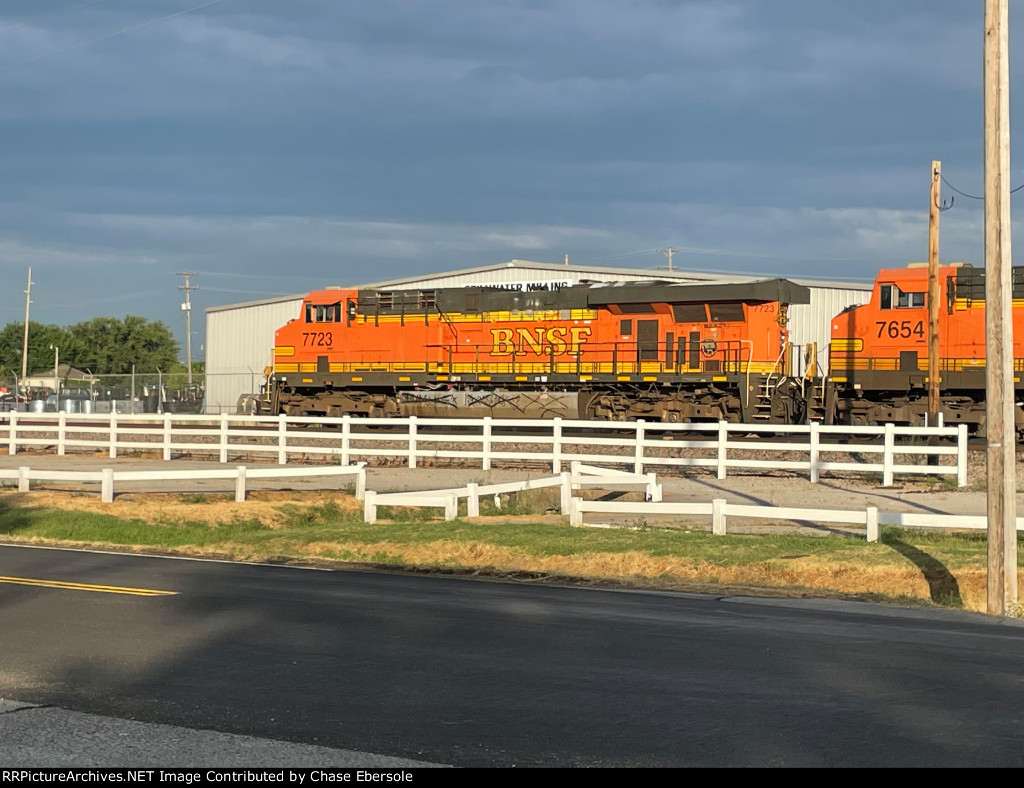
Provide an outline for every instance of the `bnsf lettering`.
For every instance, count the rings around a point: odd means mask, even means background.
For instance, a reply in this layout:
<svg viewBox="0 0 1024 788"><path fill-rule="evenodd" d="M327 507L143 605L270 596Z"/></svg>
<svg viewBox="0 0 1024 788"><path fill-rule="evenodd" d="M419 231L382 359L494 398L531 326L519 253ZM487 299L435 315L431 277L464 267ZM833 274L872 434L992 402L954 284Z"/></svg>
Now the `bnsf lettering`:
<svg viewBox="0 0 1024 788"><path fill-rule="evenodd" d="M540 356L571 354L575 355L592 334L592 329L584 327L556 327L548 328L512 328L490 329L492 336L492 347L490 355L497 356L525 355L529 353Z"/></svg>

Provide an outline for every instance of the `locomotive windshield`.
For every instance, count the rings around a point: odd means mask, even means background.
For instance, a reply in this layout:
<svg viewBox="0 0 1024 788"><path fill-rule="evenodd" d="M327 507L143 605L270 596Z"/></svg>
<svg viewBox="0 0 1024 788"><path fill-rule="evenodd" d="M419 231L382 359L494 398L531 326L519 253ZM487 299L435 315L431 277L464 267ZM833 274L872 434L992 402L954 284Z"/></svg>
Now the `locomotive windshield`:
<svg viewBox="0 0 1024 788"><path fill-rule="evenodd" d="M894 284L889 284L881 286L880 293L880 309L907 308L917 308L924 307L925 303L925 292L906 292Z"/></svg>
<svg viewBox="0 0 1024 788"><path fill-rule="evenodd" d="M338 302L332 304L320 305L309 303L305 304L305 321L308 323L341 323L341 304Z"/></svg>

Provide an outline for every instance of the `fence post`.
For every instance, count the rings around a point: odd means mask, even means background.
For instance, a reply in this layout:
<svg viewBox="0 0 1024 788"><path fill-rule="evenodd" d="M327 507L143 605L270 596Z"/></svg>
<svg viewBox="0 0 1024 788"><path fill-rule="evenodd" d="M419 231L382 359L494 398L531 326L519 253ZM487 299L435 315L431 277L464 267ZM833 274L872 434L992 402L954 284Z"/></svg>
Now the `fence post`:
<svg viewBox="0 0 1024 788"><path fill-rule="evenodd" d="M372 524L376 522L376 509L377 509L375 501L377 494L375 491L366 491L364 499L364 521L369 524Z"/></svg>
<svg viewBox="0 0 1024 788"><path fill-rule="evenodd" d="M491 455L492 417L486 416L483 417L482 434L482 470L489 471L491 468Z"/></svg>
<svg viewBox="0 0 1024 788"><path fill-rule="evenodd" d="M957 469L958 487L963 489L967 484L968 429L966 424L960 423L957 428L958 430L957 443L958 447L957 458Z"/></svg>
<svg viewBox="0 0 1024 788"><path fill-rule="evenodd" d="M219 463L226 463L228 458L228 417L225 413L220 415L220 426L219 437L220 441L219 454Z"/></svg>
<svg viewBox="0 0 1024 788"><path fill-rule="evenodd" d="M278 417L278 464L283 465L287 464L287 428L286 415L282 413Z"/></svg>
<svg viewBox="0 0 1024 788"><path fill-rule="evenodd" d="M645 430L645 421L639 418L636 423L635 438L634 473L638 475L643 475L644 446Z"/></svg>
<svg viewBox="0 0 1024 788"><path fill-rule="evenodd" d="M719 421L717 453L717 478L721 480L726 478L727 441L728 437L727 422L723 421Z"/></svg>
<svg viewBox="0 0 1024 788"><path fill-rule="evenodd" d="M571 492L571 486L572 472L561 472L560 499L560 513L564 515L569 513L571 504L570 503L572 497Z"/></svg>
<svg viewBox="0 0 1024 788"><path fill-rule="evenodd" d="M29 492L30 488L29 473L30 468L27 466L19 466L18 471L18 492Z"/></svg>
<svg viewBox="0 0 1024 788"><path fill-rule="evenodd" d="M18 415L16 411L11 411L9 415L9 455L16 455L17 451L17 417Z"/></svg>
<svg viewBox="0 0 1024 788"><path fill-rule="evenodd" d="M571 461L571 476L574 478L580 477L580 473L579 469L582 463L577 460ZM577 490L581 489L581 485L575 482L572 486L572 490Z"/></svg>
<svg viewBox="0 0 1024 788"><path fill-rule="evenodd" d="M712 499L712 531L713 535L726 535L727 532L725 511L726 499Z"/></svg>
<svg viewBox="0 0 1024 788"><path fill-rule="evenodd" d="M577 497L570 497L569 518L570 526L579 526L583 524L583 517L580 508L581 498Z"/></svg>
<svg viewBox="0 0 1024 788"><path fill-rule="evenodd" d="M417 443L416 437L417 435L417 416L409 416L408 447L408 466L411 470L417 467L416 457Z"/></svg>
<svg viewBox="0 0 1024 788"><path fill-rule="evenodd" d="M342 465L350 465L350 446L351 424L351 418L349 414L344 414L342 418L342 434L341 461Z"/></svg>
<svg viewBox="0 0 1024 788"><path fill-rule="evenodd" d="M58 416L58 431L57 452L58 456L64 456L66 452L66 414L62 411Z"/></svg>
<svg viewBox="0 0 1024 788"><path fill-rule="evenodd" d="M653 471L646 474L648 480L647 485L647 500L651 502L661 502L663 497L663 490L662 485L657 482L657 474Z"/></svg>
<svg viewBox="0 0 1024 788"><path fill-rule="evenodd" d="M890 422L885 424L883 462L883 486L892 486L894 473L893 471L894 455L893 451L894 445L894 424Z"/></svg>
<svg viewBox="0 0 1024 788"><path fill-rule="evenodd" d="M868 542L877 542L879 539L879 525L878 508L873 506L866 507L866 538Z"/></svg>
<svg viewBox="0 0 1024 788"><path fill-rule="evenodd" d="M479 484L471 482L467 484L467 489L468 493L467 498L467 517L479 517L479 495L477 491Z"/></svg>
<svg viewBox="0 0 1024 788"><path fill-rule="evenodd" d="M809 479L811 483L816 484L819 482L819 453L820 435L819 431L820 423L816 421L810 421L809 448Z"/></svg>
<svg viewBox="0 0 1024 788"><path fill-rule="evenodd" d="M117 417L116 411L110 413L109 434L109 458L114 459L117 455Z"/></svg>
<svg viewBox="0 0 1024 788"><path fill-rule="evenodd" d="M364 500L366 491L366 475L365 464L361 464L356 476L355 493L355 500Z"/></svg>
<svg viewBox="0 0 1024 788"><path fill-rule="evenodd" d="M244 502L246 498L246 466L240 464L237 468L237 474L235 489L235 502Z"/></svg>
<svg viewBox="0 0 1024 788"><path fill-rule="evenodd" d="M456 495L451 495L447 497L445 508L445 521L454 521L457 517L458 499Z"/></svg>
<svg viewBox="0 0 1024 788"><path fill-rule="evenodd" d="M114 495L114 472L113 468L103 468L101 471L101 502L106 503L112 503Z"/></svg>
<svg viewBox="0 0 1024 788"><path fill-rule="evenodd" d="M163 461L171 461L171 447L172 431L171 414L164 414L163 433Z"/></svg>
<svg viewBox="0 0 1024 788"><path fill-rule="evenodd" d="M562 429L562 421L561 417L554 417L553 421L552 436L552 450L553 454L552 465L552 473L557 474L561 473L561 451Z"/></svg>

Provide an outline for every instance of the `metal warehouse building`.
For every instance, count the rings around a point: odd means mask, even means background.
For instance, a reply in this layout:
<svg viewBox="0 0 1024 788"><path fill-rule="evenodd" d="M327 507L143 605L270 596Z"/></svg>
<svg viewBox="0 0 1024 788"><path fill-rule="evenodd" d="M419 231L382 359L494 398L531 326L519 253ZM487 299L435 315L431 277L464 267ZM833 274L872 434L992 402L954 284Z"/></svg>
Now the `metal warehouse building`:
<svg viewBox="0 0 1024 788"><path fill-rule="evenodd" d="M206 313L206 408L208 413L234 412L240 394L258 391L266 367L271 363L275 330L300 314L303 294L207 308ZM654 279L700 283L750 282L774 277L768 274L761 276L721 275L683 270L616 268L513 260L506 263L356 285L360 288L397 289L428 289L452 287L492 286L569 285L585 281L632 281ZM810 304L791 306L789 327L794 344L818 343L818 365L827 370L830 319L848 306L868 302L872 284L793 279L811 290Z"/></svg>

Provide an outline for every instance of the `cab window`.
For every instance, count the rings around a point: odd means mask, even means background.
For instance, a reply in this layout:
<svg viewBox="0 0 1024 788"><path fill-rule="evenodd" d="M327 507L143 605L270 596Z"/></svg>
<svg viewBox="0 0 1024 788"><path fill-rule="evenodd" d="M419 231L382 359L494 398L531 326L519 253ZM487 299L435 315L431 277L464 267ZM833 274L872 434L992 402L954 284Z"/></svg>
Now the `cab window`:
<svg viewBox="0 0 1024 788"><path fill-rule="evenodd" d="M880 309L884 310L908 308L920 308L925 306L925 293L921 291L904 291L898 286L894 284L881 285L880 292Z"/></svg>
<svg viewBox="0 0 1024 788"><path fill-rule="evenodd" d="M334 304L320 305L308 303L305 306L305 317L307 323L332 323L341 322L341 304L339 302Z"/></svg>

